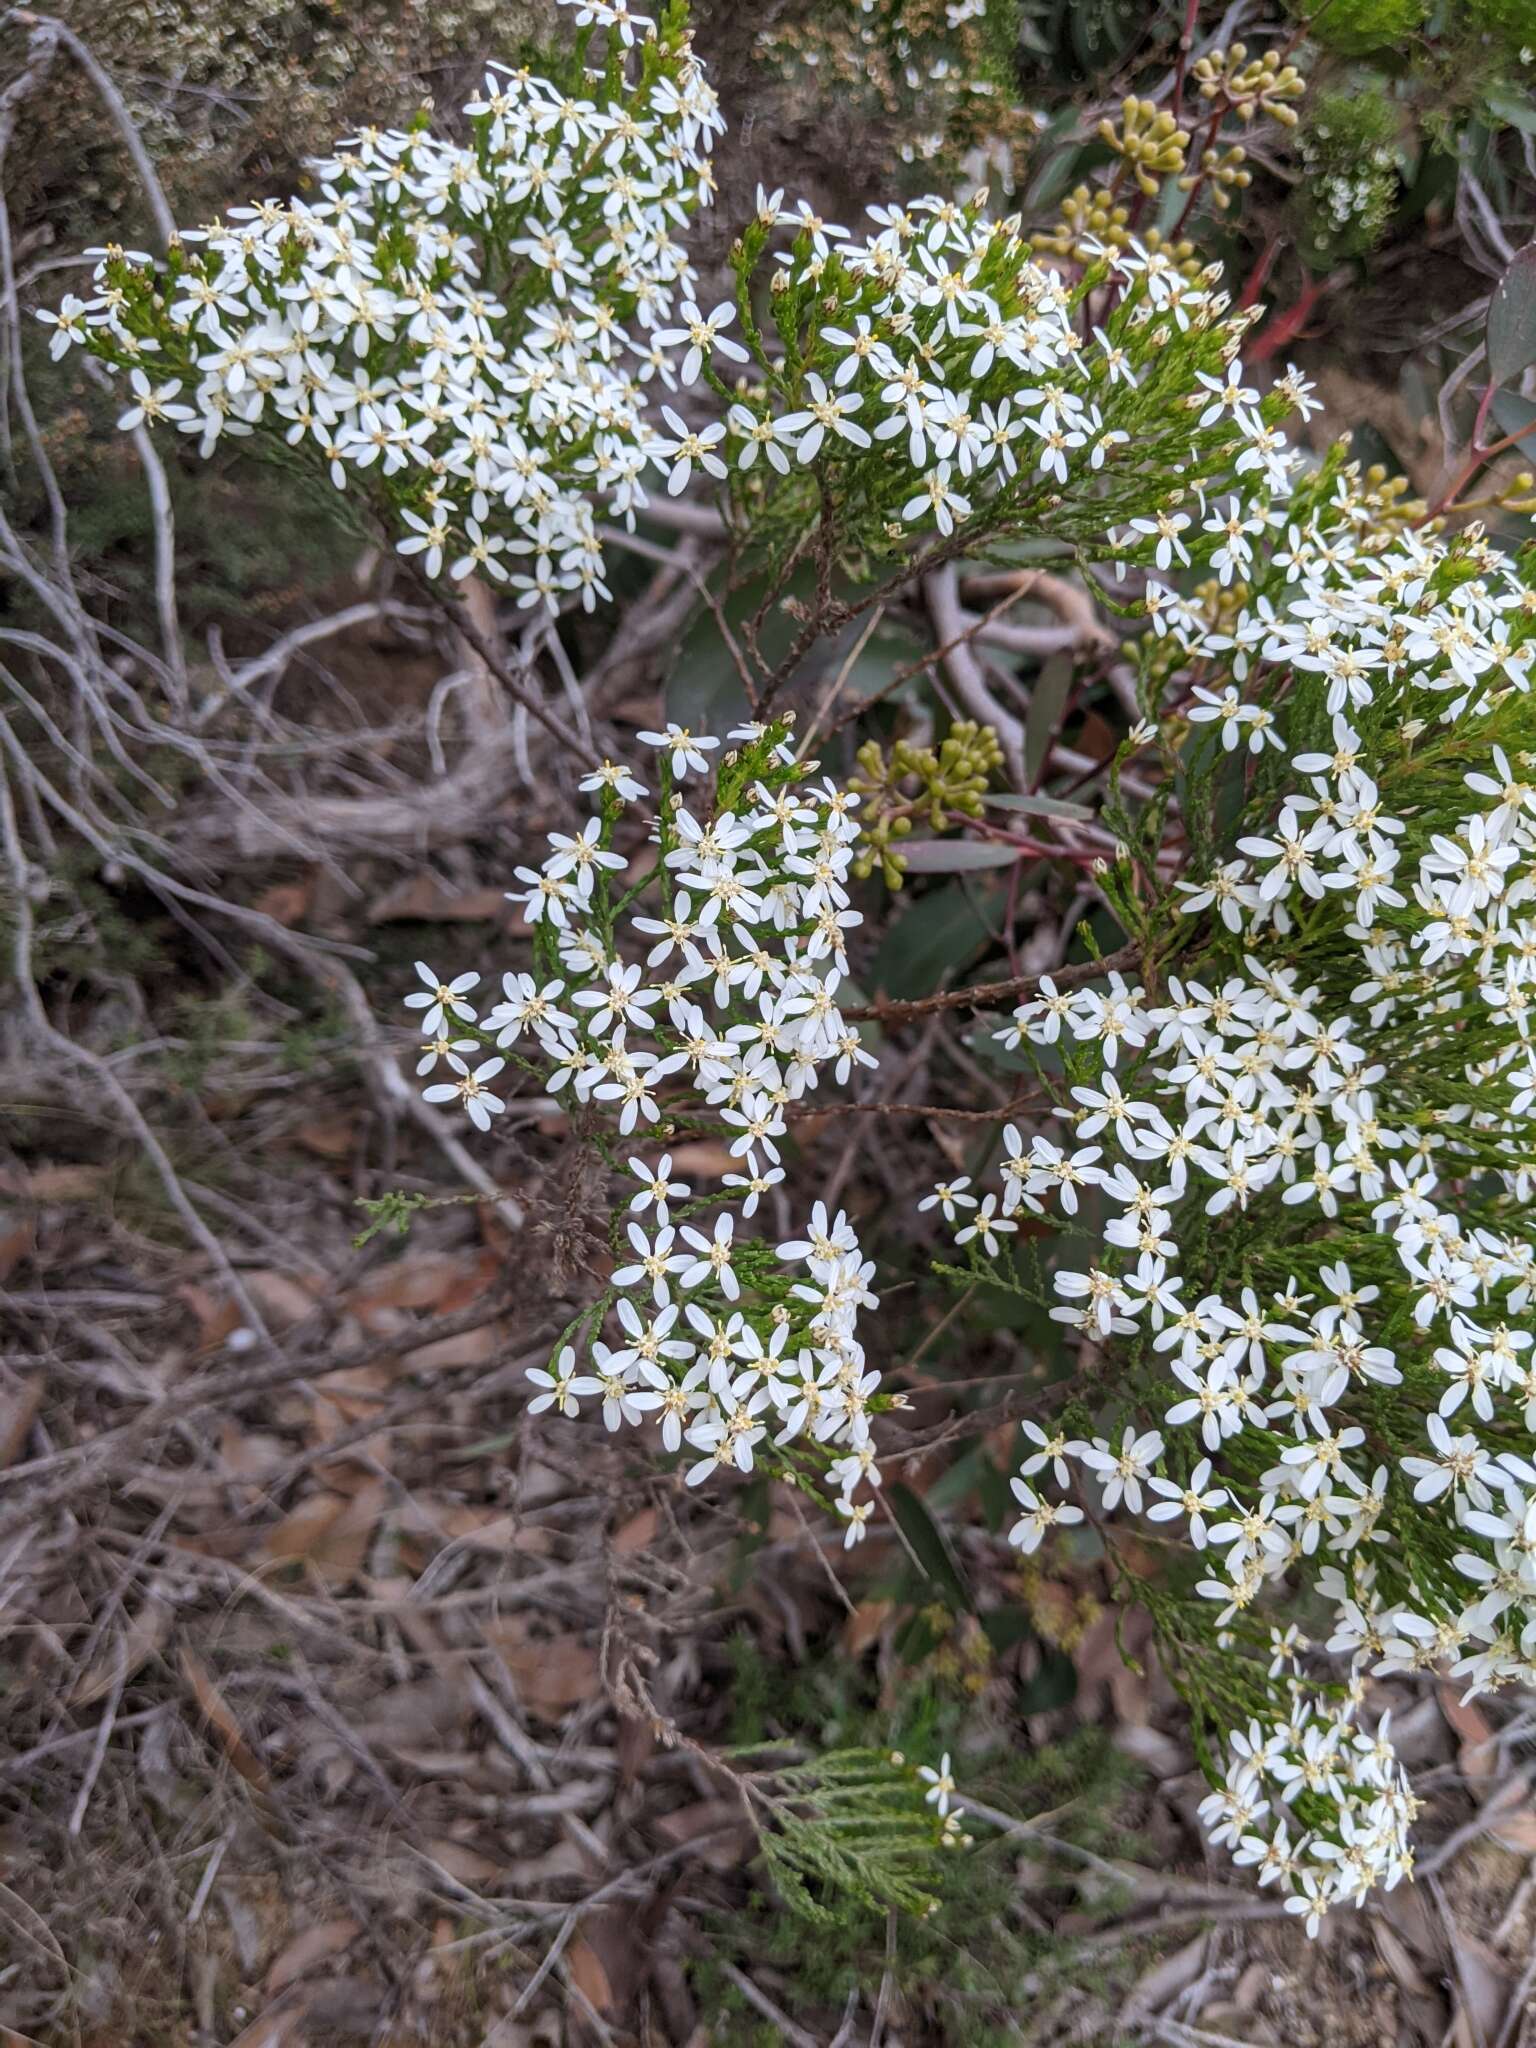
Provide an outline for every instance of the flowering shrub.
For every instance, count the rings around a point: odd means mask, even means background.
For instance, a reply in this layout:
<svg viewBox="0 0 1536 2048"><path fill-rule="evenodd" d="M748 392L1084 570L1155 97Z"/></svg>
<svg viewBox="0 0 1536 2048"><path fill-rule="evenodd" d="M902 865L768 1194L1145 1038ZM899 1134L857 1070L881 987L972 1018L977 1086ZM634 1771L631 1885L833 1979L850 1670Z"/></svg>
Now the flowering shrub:
<svg viewBox="0 0 1536 2048"><path fill-rule="evenodd" d="M632 521L653 468L673 496L703 486L721 502L734 572L766 583L759 621L804 562L817 582L788 657L771 669L748 622L740 668L759 711L811 645L957 557L1048 536L1112 606L1150 621L1128 650L1132 722L1108 769L1098 887L1127 937L1113 969L1040 984L999 1037L1040 1084L1005 1127L996 1186L954 1174L927 1196L965 1260L940 1270L1023 1294L1071 1334L1075 1382L1015 1480L1020 1550L1091 1520L1124 1591L1151 1610L1214 1782L1206 1822L1306 1922L1407 1872L1413 1803L1384 1724L1365 1725L1368 1678L1446 1664L1470 1691L1536 1677L1536 1360L1532 1246L1536 842L1531 591L1477 531L1454 541L1334 455L1309 469L1286 445L1280 422L1314 401L1294 370L1261 395L1239 356L1252 311L1232 310L1218 270L1137 238L1112 196L1129 177L1143 198L1183 164L1187 133L1138 102L1111 133L1117 181L1036 246L977 199L875 207L864 239L766 194L735 250L736 296L704 314L672 231L706 190L714 108L674 9L655 30L613 0L585 0L571 81L500 75L468 109L471 144L365 134L321 168L321 202L246 208L156 268L110 252L91 302L65 301L56 330L131 372L129 424L167 419L201 439L258 431L317 448L342 487L374 471L400 547L432 578L482 572L550 610L605 595L595 507ZM518 875L535 957L481 1013L478 973L419 968L424 1091L489 1129L509 1062L570 1099L572 1126L624 1188L611 1278L533 1375L532 1410L598 1408L609 1430L652 1424L697 1485L730 1467L830 1487L853 1545L879 1498L873 1418L900 1403L865 1357L873 1272L847 1219L822 1205L778 1244L739 1228L787 1198L784 1141L808 1094L875 1061L841 1008L855 872L900 878L899 827L918 808L947 823L974 818L999 760L1039 808L1002 741L962 722L941 747L861 751L859 789L816 780L767 714L719 739L670 725L651 734L658 798L631 768L605 762L582 781L594 814ZM1234 48L1192 69L1192 92L1244 120L1291 115L1297 74ZM660 1143L712 1132L738 1167L699 1192ZM1112 1518L1143 1517L1168 1556L1156 1579L1129 1572Z"/></svg>
<svg viewBox="0 0 1536 2048"><path fill-rule="evenodd" d="M363 130L312 167L321 198L239 206L218 226L183 230L161 267L141 253L99 250L93 299L65 298L53 321L55 355L76 343L130 374L133 399L120 424L171 423L209 454L222 436L262 435L325 463L339 491L370 481L402 554L419 556L428 576L482 574L515 590L520 605L556 608L567 593L591 607L606 592L595 508L632 523L650 444L640 386L667 369L666 322L693 275L673 232L709 194L708 146L721 120L674 5L657 28L616 6L579 6L577 45L565 80L492 66L481 95L464 106L468 143L434 137L422 122L406 132ZM610 29L603 68L589 73L583 57L599 20Z"/></svg>
<svg viewBox="0 0 1536 2048"><path fill-rule="evenodd" d="M803 1231L775 1247L737 1229L782 1182L786 1113L831 1070L837 1083L874 1061L836 1006L848 930L861 922L847 895L858 796L811 777L783 742L783 726L739 729L711 784L709 763L720 741L672 726L640 737L656 749L661 794L648 823L647 869L618 894L625 859L610 850L618 821L649 792L628 769L607 762L582 781L600 807L577 835L550 834L552 851L539 870L518 868L519 902L534 930L535 973L504 973L501 1000L476 1017L473 970L445 981L421 963L422 990L405 998L428 1034L418 1074L445 1064L455 1077L426 1087L428 1101L457 1101L482 1130L503 1107L494 1084L510 1058L571 1099L574 1128L619 1168L612 1138L638 1140L665 1115L669 1139L696 1121L721 1130L738 1165L707 1195L674 1176L672 1155L627 1158L629 1202L614 1229L615 1270L607 1290L568 1328L548 1368L534 1368L531 1413L551 1408L570 1417L596 1399L609 1430L655 1421L667 1451L689 1446L688 1483L763 1463L796 1482L813 1477L834 1486L850 1544L861 1538L872 1507L852 1498L864 1482L878 1486L869 1417L892 1403L867 1365L857 1326L873 1273L845 1216L816 1203ZM691 808L693 777L708 794ZM611 1314L619 1342L601 1339Z"/></svg>
<svg viewBox="0 0 1536 2048"><path fill-rule="evenodd" d="M1035 260L1016 219L991 220L979 199L962 208L936 196L870 210L879 232L861 241L768 194L737 248L741 330L763 379L700 434L656 445L674 491L687 485L691 459L726 479L760 543L801 536L822 492L830 494L838 544L905 561L911 533L938 532L949 554L1002 535L1047 530L1060 541L1098 541L1116 520L1155 519L1176 472L1193 488L1216 493L1251 471L1276 470L1281 442L1274 429L1295 403L1292 387L1234 405L1223 367L1251 315L1231 315L1215 269L1190 278L1169 258L1140 246L1100 249L1073 287ZM779 225L796 228L791 248L773 250L771 345L754 320L752 289ZM1102 322L1082 318L1088 307L1102 308ZM703 364L683 363L687 382Z"/></svg>
<svg viewBox="0 0 1536 2048"><path fill-rule="evenodd" d="M1412 1803L1384 1726L1367 1733L1359 1712L1368 1676L1448 1666L1470 1693L1536 1676L1534 1261L1529 1236L1536 1081L1529 1017L1536 883L1536 785L1523 777L1536 736L1529 685L1533 599L1512 566L1475 535L1451 544L1390 521L1354 476L1330 464L1253 518L1260 535L1239 600L1209 584L1191 600L1154 584L1157 637L1141 644L1149 676L1176 656L1190 683L1162 729L1169 770L1186 780L1193 874L1159 893L1146 833L1104 881L1147 958L1193 953L1163 979L1059 992L1048 977L1001 1038L1030 1057L1044 1084L1038 1127L1007 1125L1000 1188L980 1199L962 1182L940 1191L974 1269L1044 1295L1044 1268L1009 1274L990 1260L1024 1218L1059 1212L1069 1239L1048 1281L1052 1317L1070 1326L1115 1392L1097 1436L1025 1424L1036 1446L1014 1485L1023 1511L1011 1537L1027 1551L1072 1510L1047 1495L1078 1466L1102 1515L1122 1508L1185 1536L1195 1556L1184 1580L1142 1585L1195 1711L1228 1748L1224 1779L1203 1810L1211 1830L1308 1920L1406 1872ZM1319 1641L1271 1621L1279 1590L1299 1609ZM1214 807L1232 817L1222 844L1195 827ZM1342 1661L1343 1681L1322 1681L1314 1648Z"/></svg>

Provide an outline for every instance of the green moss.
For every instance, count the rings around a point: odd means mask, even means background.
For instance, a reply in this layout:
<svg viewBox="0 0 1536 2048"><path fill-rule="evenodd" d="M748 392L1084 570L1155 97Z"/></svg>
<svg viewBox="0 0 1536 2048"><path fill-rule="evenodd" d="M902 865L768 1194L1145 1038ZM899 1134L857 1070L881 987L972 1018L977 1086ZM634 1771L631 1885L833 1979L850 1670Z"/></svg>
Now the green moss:
<svg viewBox="0 0 1536 2048"><path fill-rule="evenodd" d="M1309 29L1310 37L1325 49L1354 57L1380 50L1401 50L1407 40L1417 35L1425 24L1426 0L1333 0L1323 9L1311 4L1292 10L1315 23Z"/></svg>
<svg viewBox="0 0 1536 2048"><path fill-rule="evenodd" d="M1400 191L1401 119L1398 108L1365 78L1349 88L1321 93L1308 104L1297 141L1305 174L1297 196L1302 242L1323 264L1363 255L1378 244L1390 223Z"/></svg>

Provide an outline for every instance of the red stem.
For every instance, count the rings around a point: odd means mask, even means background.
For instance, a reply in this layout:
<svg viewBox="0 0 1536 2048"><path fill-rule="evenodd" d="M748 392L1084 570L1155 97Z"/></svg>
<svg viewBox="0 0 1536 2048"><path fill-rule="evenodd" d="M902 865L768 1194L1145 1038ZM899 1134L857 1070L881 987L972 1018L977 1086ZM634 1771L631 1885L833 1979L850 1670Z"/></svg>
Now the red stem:
<svg viewBox="0 0 1536 2048"><path fill-rule="evenodd" d="M1192 49L1195 28L1197 23L1199 0L1187 0L1183 30L1180 39L1171 110L1176 123L1181 117L1183 96L1188 58Z"/></svg>
<svg viewBox="0 0 1536 2048"><path fill-rule="evenodd" d="M1255 363L1267 360L1294 339L1320 299L1342 281L1338 273L1327 278L1310 280L1294 303L1287 311L1272 318L1263 328L1249 353L1249 361Z"/></svg>
<svg viewBox="0 0 1536 2048"><path fill-rule="evenodd" d="M1238 310L1246 310L1257 302L1284 239L1282 235L1276 235L1269 240L1250 272L1242 288L1236 303Z"/></svg>

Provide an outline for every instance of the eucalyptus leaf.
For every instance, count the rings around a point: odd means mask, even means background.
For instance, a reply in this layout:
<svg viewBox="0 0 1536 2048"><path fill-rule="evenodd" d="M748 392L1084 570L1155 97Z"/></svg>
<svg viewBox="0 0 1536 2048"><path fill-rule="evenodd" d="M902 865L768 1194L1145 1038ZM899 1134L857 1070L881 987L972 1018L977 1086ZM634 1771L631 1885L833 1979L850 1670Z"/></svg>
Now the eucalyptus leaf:
<svg viewBox="0 0 1536 2048"><path fill-rule="evenodd" d="M1071 688L1075 667L1073 655L1063 652L1048 657L1031 686L1025 725L1025 768L1028 779L1033 783L1040 778L1057 726L1060 722Z"/></svg>
<svg viewBox="0 0 1536 2048"><path fill-rule="evenodd" d="M1536 425L1536 403L1514 392L1500 391L1494 398L1490 408L1493 419L1504 434L1524 436Z"/></svg>
<svg viewBox="0 0 1536 2048"><path fill-rule="evenodd" d="M1536 243L1518 251L1494 290L1489 309L1486 333L1489 374L1495 386L1508 383L1536 361Z"/></svg>
<svg viewBox="0 0 1536 2048"><path fill-rule="evenodd" d="M1095 817L1092 808L1077 803L1040 794L1019 794L1009 792L986 795L983 801L989 805L1026 815L1089 822Z"/></svg>
<svg viewBox="0 0 1536 2048"><path fill-rule="evenodd" d="M1022 856L1021 850L1012 846L961 840L927 840L900 843L899 850L909 872L917 874L963 873L1014 866Z"/></svg>
<svg viewBox="0 0 1536 2048"><path fill-rule="evenodd" d="M1487 106L1498 118L1528 134L1536 134L1536 107L1515 94L1496 89L1486 93Z"/></svg>
<svg viewBox="0 0 1536 2048"><path fill-rule="evenodd" d="M902 1482L885 1487L886 1498L897 1523L925 1574L957 1608L971 1609L974 1603L946 1540L920 1498Z"/></svg>
<svg viewBox="0 0 1536 2048"><path fill-rule="evenodd" d="M903 910L882 941L866 978L872 987L901 1000L932 993L949 975L961 972L992 942L992 932L982 912L959 883L925 893ZM1000 899L1002 885L994 885Z"/></svg>

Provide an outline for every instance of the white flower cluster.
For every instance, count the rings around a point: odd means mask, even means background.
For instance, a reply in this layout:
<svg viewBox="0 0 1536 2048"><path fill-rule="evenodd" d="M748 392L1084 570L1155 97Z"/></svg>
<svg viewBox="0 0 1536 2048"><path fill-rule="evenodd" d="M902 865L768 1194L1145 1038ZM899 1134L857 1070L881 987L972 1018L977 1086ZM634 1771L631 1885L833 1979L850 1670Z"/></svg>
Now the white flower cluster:
<svg viewBox="0 0 1536 2048"><path fill-rule="evenodd" d="M1297 1694L1290 1715L1266 1726L1255 1720L1229 1736L1230 1757L1224 1783L1204 1799L1199 1812L1215 1846L1229 1846L1235 1864L1252 1869L1260 1886L1278 1885L1285 1894L1285 1910L1301 1919L1312 1936L1335 1903L1361 1904L1372 1889L1391 1889L1413 1869L1408 1833L1418 1805L1391 1744L1389 1712L1369 1731L1359 1725L1356 1703L1311 1697L1293 1669L1287 1674ZM1324 1803L1330 1820L1327 1833L1309 1828L1298 1812Z"/></svg>
<svg viewBox="0 0 1536 2048"><path fill-rule="evenodd" d="M712 801L691 809L674 785L705 774L719 739L671 726L641 736L659 755L662 798L639 843L647 871L615 903L613 878L629 865L611 846L616 825L648 793L629 768L606 763L582 783L601 805L578 834L550 834L551 852L539 869L519 868L511 900L526 911L543 969L503 974L502 999L477 1017L474 970L445 979L420 962L421 989L405 998L425 1033L418 1074L444 1063L454 1077L426 1087L429 1102L459 1102L481 1130L506 1106L492 1086L512 1056L584 1110L613 1117L621 1138L681 1119L721 1127L738 1169L723 1176L721 1193L689 1203L692 1186L673 1177L673 1156L627 1162L637 1181L609 1295L621 1336L613 1348L591 1331L589 1370L572 1344L530 1377L540 1390L531 1407L571 1414L596 1395L610 1430L657 1416L667 1450L692 1446L691 1484L728 1465L747 1472L774 1424L773 1449L830 1479L852 1543L863 1535L873 1500L854 1501L862 1485L878 1486L868 1422L880 1374L868 1371L856 1330L874 1272L845 1217L816 1204L806 1231L771 1250L738 1232L732 1201L746 1221L785 1179L786 1108L817 1087L824 1066L845 1082L854 1067L876 1064L836 1005L848 930L861 921L847 894L858 797L828 781L813 785L775 728L736 729ZM717 1210L709 1230L684 1219Z"/></svg>
<svg viewBox="0 0 1536 2048"><path fill-rule="evenodd" d="M720 1212L712 1232L661 1223L650 1232L630 1222L631 1258L614 1272L618 1343L592 1337L585 1371L574 1346L563 1345L548 1368L530 1369L530 1414L550 1409L574 1418L583 1400L597 1397L609 1431L655 1419L667 1452L690 1448L686 1482L695 1486L730 1468L749 1474L769 1433L779 1469L803 1469L823 1474L847 1523L845 1548L862 1539L880 1481L870 1429L871 1404L882 1375L868 1368L857 1332L859 1311L878 1302L868 1286L875 1274L842 1210L834 1217L817 1201L803 1236L777 1245L777 1259L803 1271L803 1278L769 1272L755 1259L755 1277L735 1268L742 1249L731 1214ZM641 1207L660 1188L657 1210L692 1193L687 1183L672 1182L673 1160L666 1154L653 1166L629 1162L643 1186L630 1208ZM796 1460L796 1445L812 1455Z"/></svg>
<svg viewBox="0 0 1536 2048"><path fill-rule="evenodd" d="M1208 274L1192 282L1163 254L1138 244L1103 252L1115 302L1086 338L1074 324L1072 295L1059 274L1031 260L1016 219L1001 222L938 196L868 208L878 230L862 240L819 218L804 202L758 191L757 237L784 225L796 230L793 248L775 252L774 299L803 299L815 329L802 372L783 355L761 357L770 383L757 394L745 390L723 418L694 433L669 411L673 437L654 444L673 493L686 487L696 462L717 479L752 470L760 457L782 475L827 454L850 458L891 445L886 472L902 482L886 537L898 540L906 528L936 526L945 537L994 499L1031 482L1049 493L1113 467L1164 374L1160 361L1173 337L1219 329L1230 303ZM1225 431L1221 473L1239 477L1254 469L1277 489L1285 480L1284 440L1260 415L1258 396L1209 371L1191 371L1188 388L1204 400L1198 426ZM725 305L689 331L741 363L749 352L717 333L735 317ZM710 350L686 359L683 380L691 383ZM1293 372L1281 394L1291 404L1305 388ZM1236 351L1240 322L1221 344ZM1166 429L1169 395L1156 405Z"/></svg>
<svg viewBox="0 0 1536 2048"><path fill-rule="evenodd" d="M1181 888L1185 911L1215 915L1213 970L1170 980L1160 1001L1113 973L1100 986L1063 992L1048 977L999 1039L1067 1077L1061 1107L1071 1135L1006 1127L1000 1189L984 1196L953 1180L932 1195L961 1241L995 1256L1024 1211L1105 1214L1094 1259L1054 1270L1055 1316L1092 1347L1119 1344L1164 1383L1160 1410L1125 1425L1119 1440L1070 1441L1026 1423L1034 1448L1014 1486L1024 1512L1011 1535L1025 1551L1079 1512L1034 1490L1046 1467L1064 1489L1079 1464L1104 1513L1120 1507L1178 1527L1217 1568L1197 1581L1219 1641L1242 1641L1266 1588L1311 1576L1336 1613L1324 1650L1350 1660L1347 1705L1230 1738L1232 1777L1210 1814L1307 1917L1405 1869L1406 1791L1353 1720L1366 1677L1443 1667L1469 1692L1536 1679L1536 1270L1527 1220L1536 1162L1536 1053L1529 1021L1536 966L1536 788L1493 735L1534 741L1524 632L1534 607L1510 568L1481 546L1356 531L1345 484L1318 497L1267 570L1274 580L1215 629L1183 598L1165 604L1193 657L1225 663L1233 682L1195 690L1188 717L1221 733L1217 757L1241 744L1288 760L1267 830L1238 837L1242 857ZM1266 1806L1265 1782L1316 1793L1294 1838L1291 1789ZM1289 749L1284 727L1330 738ZM1276 709L1269 685L1280 674L1292 691Z"/></svg>
<svg viewBox="0 0 1536 2048"><path fill-rule="evenodd" d="M312 167L318 196L235 207L224 224L184 231L162 269L142 254L100 250L93 298L67 297L55 315L54 354L80 343L131 373L134 398L121 423L167 422L196 437L205 456L221 438L268 428L294 446L319 450L338 489L376 479L408 530L399 551L420 556L428 575L480 573L509 585L525 607L606 597L597 508L632 525L651 449L641 385L667 369L666 323L693 275L674 233L711 191L708 148L722 124L712 91L683 38L659 39L652 24L615 0L585 0L577 22L606 28L615 58L572 90L526 71L492 65L482 93L463 108L471 139L461 144L426 131L363 130Z"/></svg>

